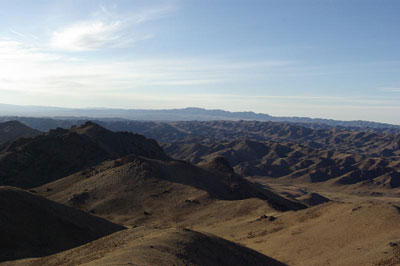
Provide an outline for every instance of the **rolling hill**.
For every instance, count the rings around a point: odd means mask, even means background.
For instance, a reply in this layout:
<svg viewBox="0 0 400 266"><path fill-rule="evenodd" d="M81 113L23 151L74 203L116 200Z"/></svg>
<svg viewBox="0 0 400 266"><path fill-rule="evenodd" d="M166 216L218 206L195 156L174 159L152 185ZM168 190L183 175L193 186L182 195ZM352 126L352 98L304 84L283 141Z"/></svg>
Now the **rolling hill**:
<svg viewBox="0 0 400 266"><path fill-rule="evenodd" d="M344 153L339 151L314 148L291 142L235 140L215 142L206 141L194 143L190 141L183 141L165 144L164 148L170 156L195 163L207 161L217 156L224 156L239 175L251 177L268 177L285 179L289 182L326 182L332 185L351 185L355 184L369 186L392 188L400 188L400 156L385 157L359 153L355 151Z"/></svg>
<svg viewBox="0 0 400 266"><path fill-rule="evenodd" d="M255 251L234 243L209 234L201 233L186 229L170 229L162 230L143 228L136 228L114 234L86 245L47 257L41 259L20 261L16 262L15 265L47 266L54 265L142 265L146 266L157 265L174 265L179 266L194 265L224 265L228 266L233 265L244 266L248 265L283 266L286 265Z"/></svg>
<svg viewBox="0 0 400 266"><path fill-rule="evenodd" d="M42 133L41 132L37 130L31 128L20 122L16 121L9 121L1 123L0 124L0 146L5 143L11 141L13 141L19 138L23 138L33 137L38 135Z"/></svg>
<svg viewBox="0 0 400 266"><path fill-rule="evenodd" d="M4 261L29 257L41 257L76 247L102 237L124 229L123 226L117 225L98 217L93 216L81 211L71 208L17 188L9 187L0 187L0 232L1 236L0 247L0 263Z"/></svg>
<svg viewBox="0 0 400 266"><path fill-rule="evenodd" d="M226 206L234 206L238 200L255 201L258 207L280 210L295 210L305 208L302 204L287 199L248 181L234 173L225 163L222 159L217 159L209 164L198 167L185 162L177 161L164 161L130 155L120 159L105 162L88 170L84 170L67 177L55 181L34 189L40 194L52 200L101 216L117 223L129 225L138 225L150 223L155 221L164 225L180 223L191 217L191 219L203 211L218 207L221 202Z"/></svg>
<svg viewBox="0 0 400 266"><path fill-rule="evenodd" d="M5 248L10 247L6 254L7 265L96 265L117 263L131 265L321 265L393 265L400 260L399 215L399 160L397 135L390 131L380 132L373 130L351 130L347 128L314 128L290 124L248 121L176 122L167 123L131 121L125 130L134 125L138 130L165 140L163 146L166 152L154 141L137 134L110 131L92 122L66 129L59 128L33 138L23 138L9 143L1 149L0 158L0 175L21 184L29 184L30 192L10 187L0 188L0 229L6 237ZM53 231L63 232L58 239ZM43 243L54 243L51 249ZM110 122L117 129L122 125ZM26 235L28 225L32 232ZM116 228L109 231L103 228Z"/></svg>
<svg viewBox="0 0 400 266"><path fill-rule="evenodd" d="M161 147L153 140L147 139L143 136L126 132L121 132L115 133L107 130L90 121L79 127L73 127L69 130L58 128L47 133L33 138L21 139L12 142L0 149L0 185L10 185L25 188L29 188L47 183L80 170L97 164L108 159L115 159L128 154L133 154L142 155L151 158L168 159Z"/></svg>

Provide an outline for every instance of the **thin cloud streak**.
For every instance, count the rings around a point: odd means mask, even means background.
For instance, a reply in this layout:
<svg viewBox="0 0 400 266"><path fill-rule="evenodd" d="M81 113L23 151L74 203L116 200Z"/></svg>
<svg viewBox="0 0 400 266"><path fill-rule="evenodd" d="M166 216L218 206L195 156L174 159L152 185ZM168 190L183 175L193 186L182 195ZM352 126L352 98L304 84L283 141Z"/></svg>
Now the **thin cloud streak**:
<svg viewBox="0 0 400 266"><path fill-rule="evenodd" d="M385 98L322 96L292 95L257 95L227 94L208 94L184 93L182 97L172 92L161 96L150 92L153 87L168 88L175 87L198 87L246 79L253 79L255 70L276 71L283 74L288 67L291 72L297 62L274 60L252 61L246 62L229 59L198 58L194 57L176 59L172 58L152 59L132 61L88 61L82 60L78 57L70 57L55 53L46 53L33 48L27 47L21 43L9 39L0 41L0 90L19 92L67 96L71 102L78 97L89 96L94 100L98 98L101 103L102 95L109 95L106 97L117 99L120 105L126 105L126 98L130 101L146 98L148 103L159 98L179 105L193 101L193 105L217 99L221 102L229 103L233 106L261 106L263 102L280 102L284 104L294 104L299 105L297 101L310 102L314 106L322 101L332 106L339 105L348 108L352 105L377 106L395 106L399 99L391 97ZM148 92L144 94L138 93L144 89ZM265 91L276 91L273 87Z"/></svg>
<svg viewBox="0 0 400 266"><path fill-rule="evenodd" d="M94 15L93 20L81 21L64 27L53 32L50 41L50 47L57 50L77 52L88 51L93 51L102 49L126 47L140 41L146 40L153 37L153 33L144 33L137 30L138 25L154 20L162 19L175 10L171 7L156 7L139 10L134 14L130 14L122 16L114 13L101 5L100 11Z"/></svg>
<svg viewBox="0 0 400 266"><path fill-rule="evenodd" d="M260 70L269 71L282 71L286 68L296 64L295 62L281 60L241 61L225 58L216 59L202 57L176 58L153 58L126 61L105 59L87 60L78 56L70 56L53 51L45 52L41 50L10 39L2 39L0 43L0 88L19 90L27 90L41 92L67 91L74 92L78 95L102 91L107 91L111 92L122 91L126 92L155 87L168 87L199 86L219 83L258 78L256 72Z"/></svg>
<svg viewBox="0 0 400 266"><path fill-rule="evenodd" d="M10 29L10 32L20 37L23 37L24 39L25 35L21 33L14 30Z"/></svg>
<svg viewBox="0 0 400 266"><path fill-rule="evenodd" d="M352 84L344 86L348 76L356 74L393 72L398 71L399 61L375 62L364 64L353 63L340 66L323 61L323 65L297 57L293 60L270 58L266 55L254 56L258 54L249 48L249 56L243 57L243 47L236 53L228 50L216 54L211 50L201 50L194 56L189 56L183 51L168 52L164 47L155 48L156 41L163 44L162 33L157 36L155 28L164 29L168 27L154 27L157 20L160 24L179 8L172 5L134 9L134 13L117 13L118 7L101 6L93 13L76 21L62 20L61 24L42 22L46 27L45 33L35 32L40 38L34 36L18 27L13 25L13 29L6 28L12 38L0 39L0 91L1 101L12 103L41 104L45 105L49 102L56 104L80 107L95 106L135 108L175 108L191 106L218 108L235 111L249 110L280 115L291 115L320 116L330 114L332 119L341 113L361 117L381 112L381 120L386 119L382 110L389 116L398 112L399 97L345 97L342 95L354 95L362 89L353 87L355 92L351 90ZM396 83L386 83L383 76L377 75L384 87L376 89L377 85L370 85L377 95L394 95L400 91ZM136 44L147 40L150 42L149 48ZM153 56L161 50L170 56ZM236 54L237 57L224 56L225 53ZM315 89L319 84L322 88L319 92ZM127 48L122 51L113 48ZM343 74L344 79L337 78ZM214 53L213 57L205 56ZM328 79L334 75L335 79ZM372 89L366 86L366 90Z"/></svg>
<svg viewBox="0 0 400 266"><path fill-rule="evenodd" d="M97 22L87 22L73 25L66 28L60 31L57 31L53 33L50 43L51 47L62 50L75 51L88 51L95 50L100 48L116 46L120 38L119 33L121 26L121 21L116 21L106 24L103 22L99 21Z"/></svg>

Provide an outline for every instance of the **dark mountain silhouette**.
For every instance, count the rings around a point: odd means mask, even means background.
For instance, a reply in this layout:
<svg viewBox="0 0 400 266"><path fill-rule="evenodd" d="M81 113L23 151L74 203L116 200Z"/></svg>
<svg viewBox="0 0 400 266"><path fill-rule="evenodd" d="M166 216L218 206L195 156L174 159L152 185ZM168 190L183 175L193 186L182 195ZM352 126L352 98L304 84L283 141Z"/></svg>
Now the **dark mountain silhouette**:
<svg viewBox="0 0 400 266"><path fill-rule="evenodd" d="M6 143L6 142L15 140L19 138L26 137L33 137L38 135L42 133L41 132L37 130L31 128L20 122L16 121L9 121L1 123L0 124L0 145Z"/></svg>
<svg viewBox="0 0 400 266"><path fill-rule="evenodd" d="M99 240L93 242L89 245L79 247L35 261L31 264L36 266L55 265L165 265L171 265L182 266L191 265L195 266L210 265L214 265L229 266L233 265L242 266L252 265L265 266L283 266L287 265L253 250L210 234L202 233L187 229L170 229L162 230L141 228L141 230L131 229L111 235Z"/></svg>
<svg viewBox="0 0 400 266"><path fill-rule="evenodd" d="M10 143L0 150L0 184L28 188L44 184L109 159L115 159L128 154L134 154L149 157L147 158L168 159L160 146L154 140L148 139L143 136L126 132L121 132L115 133L105 129L91 122L88 122L79 127L73 127L69 130L58 128L42 135L27 139L20 139Z"/></svg>

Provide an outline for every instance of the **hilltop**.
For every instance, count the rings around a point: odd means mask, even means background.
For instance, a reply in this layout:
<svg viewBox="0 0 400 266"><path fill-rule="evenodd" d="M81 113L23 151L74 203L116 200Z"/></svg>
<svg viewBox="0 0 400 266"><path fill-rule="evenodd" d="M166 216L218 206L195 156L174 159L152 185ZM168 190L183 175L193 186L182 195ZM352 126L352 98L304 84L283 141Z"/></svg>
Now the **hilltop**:
<svg viewBox="0 0 400 266"><path fill-rule="evenodd" d="M130 132L113 132L93 122L85 122L67 129L59 128L32 138L22 138L6 144L0 151L0 176L30 188L30 192L6 186L3 198L6 214L2 228L7 239L6 245L13 247L4 259L21 259L16 261L6 261L11 265L107 264L113 263L150 265L202 265L207 264L230 265L282 265L385 265L399 261L399 175L399 141L397 133L391 130L366 130L335 127L306 127L302 125L271 122L243 121L170 122L108 121L107 125L115 130L124 126L126 131L142 132L163 140L162 147L154 140ZM42 227L32 222L32 233L26 236L27 222L31 219L47 225L49 235L43 235L46 242L53 243L53 229L68 233L59 239L65 246L56 241L53 250L37 242L41 242ZM83 229L90 235L76 235ZM106 231L102 226L116 230Z"/></svg>
<svg viewBox="0 0 400 266"><path fill-rule="evenodd" d="M392 188L400 188L400 156L384 156L380 153L373 153L373 150L367 150L364 154L355 150L350 150L343 152L333 149L325 149L313 148L293 142L261 141L254 140L210 141L205 140L194 143L190 141L183 141L165 144L164 148L170 156L195 163L207 161L217 156L224 156L239 175L251 177L265 177L285 179L289 182L308 182L317 183L326 182L332 185L350 185L354 184L379 187ZM393 148L393 153L398 154L399 150Z"/></svg>
<svg viewBox="0 0 400 266"><path fill-rule="evenodd" d="M38 130L33 129L20 122L16 121L8 121L6 122L0 123L0 145L10 141L13 141L19 138L25 138L37 136L38 135L42 133Z"/></svg>
<svg viewBox="0 0 400 266"><path fill-rule="evenodd" d="M112 161L108 161L89 170L85 170L34 189L40 194L50 199L109 219L115 222L130 225L137 225L162 221L163 226L179 223L192 218L206 210L210 211L224 201L224 206L232 208L240 200L246 200L255 204L258 208L282 210L295 210L305 208L304 205L277 195L267 189L258 186L248 181L236 174L218 161L198 167L185 162L177 161L162 161L132 155Z"/></svg>
<svg viewBox="0 0 400 266"><path fill-rule="evenodd" d="M44 184L73 173L80 170L97 164L108 159L115 159L128 154L135 154L144 156L151 158L168 159L163 150L154 140L148 139L141 135L125 132L120 132L116 133L105 129L91 122L88 122L79 127L72 127L68 130L59 128L33 138L23 138L12 142L0 149L0 184L5 185L10 185L25 188L29 188Z"/></svg>
<svg viewBox="0 0 400 266"><path fill-rule="evenodd" d="M63 264L72 265L145 265L171 265L182 266L191 265L195 266L208 265L216 265L229 266L233 265L244 266L248 265L273 266L282 266L286 265L260 253L245 247L209 234L201 233L186 229L172 229L162 230L143 228L135 228L111 235L102 239L94 241L92 243L44 258L35 260L28 260L17 262L16 265L29 265L34 266L59 265Z"/></svg>

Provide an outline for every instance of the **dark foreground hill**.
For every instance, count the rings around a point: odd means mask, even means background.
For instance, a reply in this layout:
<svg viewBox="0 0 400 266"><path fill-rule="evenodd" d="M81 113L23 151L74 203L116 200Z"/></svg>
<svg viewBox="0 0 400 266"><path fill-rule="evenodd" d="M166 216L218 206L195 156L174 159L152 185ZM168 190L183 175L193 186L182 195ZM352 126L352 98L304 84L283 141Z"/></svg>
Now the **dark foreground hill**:
<svg viewBox="0 0 400 266"><path fill-rule="evenodd" d="M141 265L149 266L154 265L167 266L171 265L182 266L191 265L195 266L210 265L214 265L229 266L233 265L244 266L250 265L269 266L283 266L286 265L255 251L245 247L212 235L198 232L186 229L166 229L162 230L141 228L135 228L111 235L102 239L97 240L89 244L41 259L17 263L17 264L37 266L60 265Z"/></svg>
<svg viewBox="0 0 400 266"><path fill-rule="evenodd" d="M16 121L9 121L1 123L0 124L0 145L6 143L6 142L15 140L22 137L33 137L38 135L42 133L39 130L33 129L20 122Z"/></svg>
<svg viewBox="0 0 400 266"><path fill-rule="evenodd" d="M30 257L40 257L52 254L81 245L123 229L124 227L117 225L100 218L92 216L86 213L51 201L20 189L9 187L0 187L0 233L1 237L0 246L0 262L8 260Z"/></svg>
<svg viewBox="0 0 400 266"><path fill-rule="evenodd" d="M91 122L88 122L79 127L73 127L69 130L58 128L47 133L33 138L23 138L10 143L0 150L0 184L26 188L38 186L68 175L80 170L97 164L108 159L115 159L128 154L134 154L150 158L165 159L169 158L164 153L162 149L154 140L148 139L141 135L125 132L119 132L115 133L105 129Z"/></svg>

